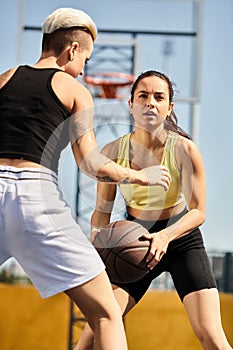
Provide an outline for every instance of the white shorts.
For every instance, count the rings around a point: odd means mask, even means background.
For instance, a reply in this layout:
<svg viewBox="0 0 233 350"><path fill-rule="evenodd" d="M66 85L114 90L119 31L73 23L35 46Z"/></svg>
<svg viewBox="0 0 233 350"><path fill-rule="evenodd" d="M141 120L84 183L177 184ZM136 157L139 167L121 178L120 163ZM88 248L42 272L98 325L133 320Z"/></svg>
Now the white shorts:
<svg viewBox="0 0 233 350"><path fill-rule="evenodd" d="M0 166L0 266L11 257L15 258L22 267L43 298L45 298L87 282L101 273L105 267L97 252L82 231L80 227L74 219L71 210L63 198L58 188L56 174L45 168L20 168Z"/></svg>

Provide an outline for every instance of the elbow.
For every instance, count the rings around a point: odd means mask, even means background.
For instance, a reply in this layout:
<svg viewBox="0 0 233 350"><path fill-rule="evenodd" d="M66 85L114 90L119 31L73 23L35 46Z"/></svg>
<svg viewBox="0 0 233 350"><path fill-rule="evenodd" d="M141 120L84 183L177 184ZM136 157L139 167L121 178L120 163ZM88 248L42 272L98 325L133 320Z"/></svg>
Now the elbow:
<svg viewBox="0 0 233 350"><path fill-rule="evenodd" d="M200 217L200 225L204 224L206 219L206 217L205 213L203 214L201 214Z"/></svg>
<svg viewBox="0 0 233 350"><path fill-rule="evenodd" d="M201 226L205 222L206 218L206 212L205 208L199 208L195 207L193 208L189 208L189 211L193 213L196 223L197 226Z"/></svg>
<svg viewBox="0 0 233 350"><path fill-rule="evenodd" d="M204 225L204 223L206 219L206 211L202 209L203 210L199 209L198 212L198 226L201 226L203 223Z"/></svg>

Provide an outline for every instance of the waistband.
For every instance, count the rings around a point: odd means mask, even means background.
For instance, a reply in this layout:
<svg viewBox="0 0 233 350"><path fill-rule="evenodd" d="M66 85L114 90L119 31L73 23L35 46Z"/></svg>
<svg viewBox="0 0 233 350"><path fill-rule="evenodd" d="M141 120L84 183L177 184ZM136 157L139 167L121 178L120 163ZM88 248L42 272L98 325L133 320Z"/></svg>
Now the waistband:
<svg viewBox="0 0 233 350"><path fill-rule="evenodd" d="M56 173L51 170L47 168L33 168L29 167L21 168L10 166L4 166L0 165L0 178L2 178L12 180L44 180L51 181L57 183L58 183L58 177Z"/></svg>
<svg viewBox="0 0 233 350"><path fill-rule="evenodd" d="M183 211L176 215L167 219L160 220L154 221L147 221L136 218L129 214L127 214L126 219L127 220L134 221L140 224L144 227L149 231L158 230L162 230L162 229L167 227L170 226L176 222L188 212L188 210L186 207Z"/></svg>

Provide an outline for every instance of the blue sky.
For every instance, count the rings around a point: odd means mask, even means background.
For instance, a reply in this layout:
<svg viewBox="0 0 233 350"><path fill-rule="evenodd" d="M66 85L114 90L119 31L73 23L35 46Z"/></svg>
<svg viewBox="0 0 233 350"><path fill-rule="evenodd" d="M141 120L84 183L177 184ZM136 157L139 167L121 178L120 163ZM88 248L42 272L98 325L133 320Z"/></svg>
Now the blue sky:
<svg viewBox="0 0 233 350"><path fill-rule="evenodd" d="M207 250L233 251L233 226L232 222L233 178L232 144L233 118L231 114L231 104L233 97L233 71L232 67L233 57L233 0L204 0L204 7L202 49L200 72L200 108L198 144L203 156L205 164L207 184L207 219L202 229ZM88 12L95 20L99 28L106 29L161 30L192 30L192 18L189 0L100 0L96 1L90 0L42 0L38 1L30 0L10 0L1 2L0 39L1 49L0 68L1 72L20 63L32 64L38 59L40 52L41 36L39 32L27 32L19 31L19 7L21 3L22 15L22 24L27 25L40 26L49 13L59 7L76 7ZM173 52L169 59L163 56L163 49L164 39L159 38L143 37L140 43L138 70L154 69L163 70L175 81L180 95L188 96L190 87L190 48L188 40L175 38L172 41ZM177 105L177 114L182 126L187 127L187 108ZM73 193L75 178L76 171L68 189L69 196Z"/></svg>

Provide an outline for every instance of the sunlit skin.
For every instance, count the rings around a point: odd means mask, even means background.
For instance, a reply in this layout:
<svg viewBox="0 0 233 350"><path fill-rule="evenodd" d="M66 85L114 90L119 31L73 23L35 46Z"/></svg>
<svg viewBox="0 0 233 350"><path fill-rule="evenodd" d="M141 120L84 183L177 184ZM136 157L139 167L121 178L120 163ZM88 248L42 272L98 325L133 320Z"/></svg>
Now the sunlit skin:
<svg viewBox="0 0 233 350"><path fill-rule="evenodd" d="M114 297L109 280L105 271L99 274L99 275L83 284L68 290L64 291L77 305L85 316L95 334L96 342L95 348L99 350L109 350L110 348L117 350L127 349L127 345L119 306ZM88 90L75 79L79 75L83 74L84 65L90 58L93 48L93 41L90 35L86 34L86 48L82 49L78 43L74 42L66 48L58 56L51 50L42 53L40 59L32 66L39 69L42 68L57 68L62 71L55 73L52 79L52 86L53 90L62 103L71 114L79 113L84 109L93 109L93 100ZM75 147L74 152L75 159L79 159L85 156L85 152L88 152L97 146L93 131L91 129L88 137L79 143L78 151ZM0 165L5 166L11 166L21 168L40 168L42 165L25 159L16 159L0 158ZM0 75L0 88L2 88L12 76L16 70L16 67ZM87 144L86 139L89 139L89 145Z"/></svg>
<svg viewBox="0 0 233 350"><path fill-rule="evenodd" d="M132 149L131 156L131 168L138 169L145 166L145 164L155 164L155 162L160 163L162 157L164 146L167 136L167 130L164 129L164 121L171 112L174 106L174 103L169 101L168 88L166 82L156 77L148 77L139 82L137 89L135 91L133 103L129 100L129 105L130 111L134 118L135 124L135 130L131 136L131 145ZM140 151L135 150L140 143ZM141 163L144 159L145 163ZM148 152L149 149L152 152Z"/></svg>
<svg viewBox="0 0 233 350"><path fill-rule="evenodd" d="M88 90L79 82L75 78L83 73L84 66L91 57L93 49L93 42L90 36L87 36L86 48L80 48L79 42L74 42L70 45L57 57L53 51L42 52L41 56L37 63L32 66L36 68L58 68L62 71L57 73L53 76L52 83L52 88L62 103L72 115L72 119L71 123L78 125L77 130L81 131L84 125L86 130L83 130L81 143L75 138L71 140L73 153L76 161L79 167L83 166L82 170L87 172L90 177L94 169L96 177L96 170L98 170L98 179L106 179L106 181L115 183L126 177L133 182L137 182L141 184L147 184L151 182L162 186L167 190L170 183L170 176L168 170L163 166L156 166L152 165L152 167L136 173L134 170L127 171L113 162L107 163L106 158L100 155L98 151L98 147L93 129L93 124L94 106L92 97ZM0 160L1 165L40 167L41 165L30 161L18 159L9 159L5 158ZM11 77L17 68L15 68L0 76L0 87L4 85ZM88 164L92 166L87 169L84 164Z"/></svg>
<svg viewBox="0 0 233 350"><path fill-rule="evenodd" d="M74 98L70 84L77 88L80 87L80 93L82 98L82 90L85 94L84 99L87 100L87 96L80 83L72 79L71 77L76 78L84 73L84 65L90 60L93 49L93 42L90 36L87 36L88 44L88 49L80 50L79 44L76 42L72 43L69 48L66 48L63 53L57 57L53 51L42 52L40 59L32 66L36 68L56 68L60 69L68 74L65 77L63 72L55 74L52 80L52 87L55 93L62 102L63 104L71 114L79 111L80 107L76 105L77 103ZM41 165L31 161L20 159L0 158L0 165L22 167L41 167ZM0 88L3 87L16 71L15 67L0 76ZM89 100L90 106L92 106L92 101L90 97ZM71 60L67 59L69 55Z"/></svg>
<svg viewBox="0 0 233 350"><path fill-rule="evenodd" d="M135 169L161 162L168 131L164 126L166 117L171 113L175 104L169 100L169 89L166 81L156 76L145 77L138 83L133 96L133 101L129 100L129 107L135 122L135 127L130 137L130 167ZM185 215L174 224L163 230L143 236L151 240L151 249L148 258L148 265L152 270L166 253L169 242L187 234L195 228L202 225L205 219L205 194L206 190L204 166L201 154L193 141L179 135L175 148L175 155L177 164L180 171L180 179L182 188L189 210ZM218 292L216 288L198 290L188 294L184 297L183 302L192 327L204 350L233 350L227 341L222 327ZM97 198L96 207L91 218L92 229L90 238L92 242L96 234L96 229L109 224L116 194L116 186L99 183L97 190ZM136 218L147 221L153 221L169 218L182 212L186 204L182 203L173 207L160 210L142 210L127 206L127 213ZM136 305L134 298L121 288L113 285L114 293L124 316ZM93 334L87 324L74 350L94 350L94 339ZM116 161L119 148L119 138L104 147L103 153ZM175 349L178 344L174 344Z"/></svg>
<svg viewBox="0 0 233 350"><path fill-rule="evenodd" d="M133 103L129 101L130 110L134 116L135 124L135 128L140 127L149 131L149 133L153 135L154 133L158 136L163 129L163 123L165 119L171 112L174 106L174 103L169 101L168 88L166 82L161 79L157 77L152 78L148 77L140 82L136 90L134 95L134 99Z"/></svg>
<svg viewBox="0 0 233 350"><path fill-rule="evenodd" d="M135 121L135 127L130 137L130 164L132 169L138 170L145 167L161 163L162 157L167 136L168 130L164 128L164 122L166 118L172 111L174 107L174 103L169 100L169 92L167 82L158 77L155 76L151 77L147 77L140 81L135 91L133 102L129 100L129 107ZM194 228L202 224L205 217L205 182L203 162L199 151L193 142L181 136L179 136L176 146L176 159L182 174L183 190L190 210L178 223L167 230L163 230L149 236L152 241L151 252L148 257L150 269L154 267L166 252L167 247L170 241L190 232ZM113 203L116 192L116 187L98 184L98 195L96 209L93 214L92 219L93 225L100 226L109 223L110 217L110 212L104 212L108 202L108 211L110 207L109 203ZM166 208L159 210L142 210L128 206L126 211L134 217L149 221L161 219L165 219L178 214L185 208L184 202L172 207ZM116 160L119 146L119 138L104 147L103 153Z"/></svg>
<svg viewBox="0 0 233 350"><path fill-rule="evenodd" d="M89 176L102 182L106 182L115 188L115 184L123 182L136 183L145 186L160 186L163 190L167 191L170 185L171 178L168 169L163 165L151 163L151 167L136 169L127 169L117 164L109 158L99 152L93 128L94 108L94 101L89 91L76 78L83 74L84 66L91 57L93 49L93 43L92 36L87 33L82 32L82 36L79 32L73 34L79 37L65 42L69 42L57 54L56 45L41 46L47 48L42 51L40 58L32 67L39 69L60 69L52 75L51 86L56 96L71 115L68 119L70 130L70 143L77 166ZM108 350L120 350L127 349L126 340L122 320L120 307L113 294L110 282L105 271L99 275L86 283L65 291L65 292L78 306L83 314L95 335L95 349ZM5 166L12 166L20 168L41 168L41 164L19 157L18 159L0 158L0 165ZM14 74L17 68L14 68L0 75L0 89L4 86ZM64 41L60 38L60 43Z"/></svg>

